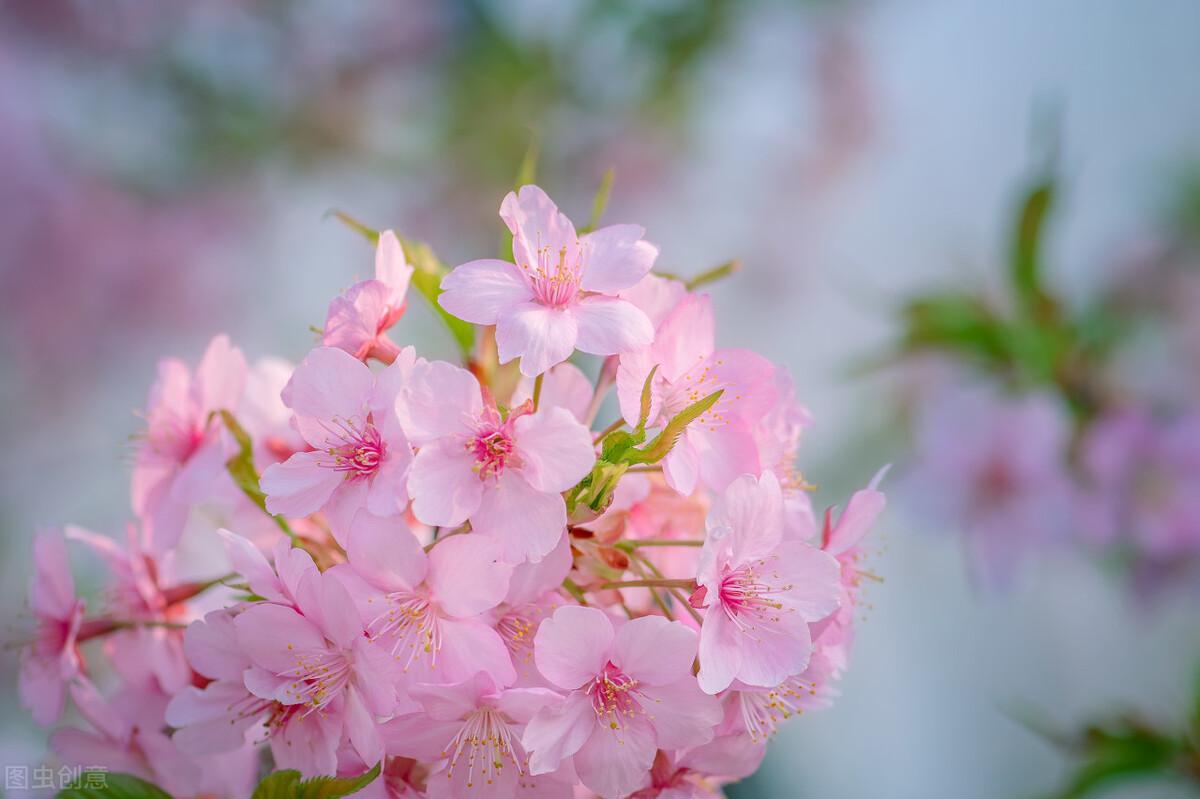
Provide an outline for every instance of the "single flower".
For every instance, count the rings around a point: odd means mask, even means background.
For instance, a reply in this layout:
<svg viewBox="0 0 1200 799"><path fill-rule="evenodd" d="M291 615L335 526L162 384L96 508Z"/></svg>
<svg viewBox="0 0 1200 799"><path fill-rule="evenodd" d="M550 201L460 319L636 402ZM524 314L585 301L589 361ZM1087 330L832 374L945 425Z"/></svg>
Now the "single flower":
<svg viewBox="0 0 1200 799"><path fill-rule="evenodd" d="M47 531L36 535L33 548L34 571L29 580L28 601L36 622L33 640L21 650L18 678L18 693L22 705L30 710L36 723L45 726L55 723L61 716L65 707L68 684L80 674L81 662L77 641L85 607L83 600L77 598L68 560L64 536L58 531Z"/></svg>
<svg viewBox="0 0 1200 799"><path fill-rule="evenodd" d="M499 214L512 233L514 262L486 258L460 265L443 279L439 304L450 313L471 323L496 326L496 341L501 364L520 356L520 371L532 377L567 359L574 349L597 355L610 355L646 346L653 340L654 330L644 311L615 295L637 283L652 267L659 250L643 240L644 229L636 225L613 225L579 236L572 223L538 186L528 185L506 195Z"/></svg>
<svg viewBox="0 0 1200 799"><path fill-rule="evenodd" d="M357 283L330 303L321 342L326 346L340 348L362 361L372 357L389 364L399 355L400 349L387 337L387 331L401 318L407 307L406 295L414 269L406 260L400 242L392 230L380 232L375 259L375 278Z"/></svg>

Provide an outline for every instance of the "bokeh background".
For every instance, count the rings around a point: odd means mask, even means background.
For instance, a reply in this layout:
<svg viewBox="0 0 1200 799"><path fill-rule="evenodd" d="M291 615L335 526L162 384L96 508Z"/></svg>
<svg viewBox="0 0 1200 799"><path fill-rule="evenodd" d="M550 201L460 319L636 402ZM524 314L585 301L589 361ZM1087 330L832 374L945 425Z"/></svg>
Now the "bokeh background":
<svg viewBox="0 0 1200 799"><path fill-rule="evenodd" d="M713 291L726 344L753 347L790 367L818 423L804 443L802 466L820 479L819 503L835 502L890 460L902 471L907 453L896 415L914 378L886 364L904 298L930 285L977 286L996 280L1019 184L1034 162L1038 125L1049 107L1057 120L1063 195L1048 243L1054 284L1067 297L1085 297L1135 255L1163 240L1200 161L1200 6L1192 0L1008 0L1000 4L959 0L446 0L160 3L143 0L2 0L0 14L0 459L0 593L7 631L18 629L32 532L69 521L116 534L128 514L129 441L158 356L198 357L212 333L226 331L252 356L303 357L330 296L371 270L370 247L326 214L332 207L432 243L451 265L493 250L500 234L495 211L532 141L539 147L539 183L579 218L605 170L617 173L607 220L642 222L662 249L661 268L689 275L736 256L746 268ZM1184 589L1145 603L1092 559L1066 551L1037 556L1005 591L981 590L965 568L961 536L914 514L895 496L874 547L869 611L842 698L832 709L800 718L777 739L760 774L730 790L737 797L1028 797L1054 788L1070 763L1018 717L1068 728L1095 713L1131 706L1166 723L1184 716L1200 651L1199 595ZM16 662L10 649L1 660L0 747L5 764L42 762L44 737L12 701ZM451 345L417 302L393 336L448 357ZM1198 362L1182 360L1157 373L1194 389ZM1182 788L1152 785L1113 796L1178 796Z"/></svg>

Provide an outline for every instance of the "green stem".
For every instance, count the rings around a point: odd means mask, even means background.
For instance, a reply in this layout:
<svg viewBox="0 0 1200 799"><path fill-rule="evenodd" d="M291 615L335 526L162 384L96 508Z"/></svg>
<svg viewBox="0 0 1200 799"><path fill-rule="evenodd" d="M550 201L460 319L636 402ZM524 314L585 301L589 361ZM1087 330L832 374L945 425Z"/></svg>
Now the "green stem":
<svg viewBox="0 0 1200 799"><path fill-rule="evenodd" d="M700 547L704 545L704 540L692 539L680 539L676 540L668 539L626 539L616 543L614 546L619 549L630 550L641 547L671 547L675 546L692 547Z"/></svg>
<svg viewBox="0 0 1200 799"><path fill-rule="evenodd" d="M540 399L543 385L544 373L541 373L536 376L533 389L532 398L534 413L538 410L540 403Z"/></svg>
<svg viewBox="0 0 1200 799"><path fill-rule="evenodd" d="M622 418L619 418L599 433L594 439L594 443L599 443L610 433L622 427L625 423Z"/></svg>
<svg viewBox="0 0 1200 799"><path fill-rule="evenodd" d="M599 590L605 590L642 587L649 588L677 588L694 590L696 586L695 580L689 579L654 578L656 579L648 579L617 581L603 583L599 586Z"/></svg>

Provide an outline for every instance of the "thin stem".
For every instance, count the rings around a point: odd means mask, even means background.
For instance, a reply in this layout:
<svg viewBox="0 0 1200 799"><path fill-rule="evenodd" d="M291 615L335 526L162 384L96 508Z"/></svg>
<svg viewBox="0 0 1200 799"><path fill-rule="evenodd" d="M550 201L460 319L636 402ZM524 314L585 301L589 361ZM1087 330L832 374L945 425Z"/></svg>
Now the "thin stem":
<svg viewBox="0 0 1200 799"><path fill-rule="evenodd" d="M626 470L630 473L661 473L664 469L660 466L634 466Z"/></svg>
<svg viewBox="0 0 1200 799"><path fill-rule="evenodd" d="M673 599L690 614L695 621L699 624L703 624L703 618L697 610L693 608L687 598L676 589L672 588L669 592ZM642 564L657 576L661 577L662 573L651 560L639 553L631 552L633 560Z"/></svg>
<svg viewBox="0 0 1200 799"><path fill-rule="evenodd" d="M588 605L583 591L581 587L569 578L564 578L563 583L563 588L580 604L586 606Z"/></svg>
<svg viewBox="0 0 1200 799"><path fill-rule="evenodd" d="M619 418L599 433L594 439L594 443L598 444L610 433L625 425L623 418Z"/></svg>
<svg viewBox="0 0 1200 799"><path fill-rule="evenodd" d="M537 375L535 379L532 395L533 409L535 413L538 410L542 391L544 376L544 372Z"/></svg>
<svg viewBox="0 0 1200 799"><path fill-rule="evenodd" d="M626 539L618 542L615 546L619 549L632 549L642 547L672 547L676 546L689 547L703 547L704 541L700 539Z"/></svg>
<svg viewBox="0 0 1200 799"><path fill-rule="evenodd" d="M439 535L430 543L424 547L424 551L427 553L431 551L437 544L451 537L463 534L469 532L469 528L465 526L461 528L449 533Z"/></svg>
<svg viewBox="0 0 1200 799"><path fill-rule="evenodd" d="M221 577L206 581L187 583L162 590L167 605L172 605L186 601L213 587L220 585L237 576L234 572Z"/></svg>
<svg viewBox="0 0 1200 799"><path fill-rule="evenodd" d="M694 580L686 579L654 578L656 579L645 579L608 582L600 584L598 590L605 590L642 587L649 588L677 588L694 590L696 585Z"/></svg>

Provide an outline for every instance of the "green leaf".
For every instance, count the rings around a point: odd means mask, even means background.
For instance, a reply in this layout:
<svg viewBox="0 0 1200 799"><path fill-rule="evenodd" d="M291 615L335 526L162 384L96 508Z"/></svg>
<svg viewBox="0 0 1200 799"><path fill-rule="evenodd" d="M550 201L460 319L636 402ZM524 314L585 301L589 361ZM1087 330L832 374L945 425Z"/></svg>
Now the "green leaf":
<svg viewBox="0 0 1200 799"><path fill-rule="evenodd" d="M954 351L971 356L987 364L998 365L1010 365L1012 360L1008 326L979 298L963 293L932 294L912 301L903 309L904 348L909 351L932 349Z"/></svg>
<svg viewBox="0 0 1200 799"><path fill-rule="evenodd" d="M238 488L265 513L270 516L295 544L296 537L284 517L272 514L267 510L265 502L266 497L260 486L260 481L253 457L253 446L251 438L230 411L223 409L217 412L238 445L238 452L227 460L226 468Z"/></svg>
<svg viewBox="0 0 1200 799"><path fill-rule="evenodd" d="M734 274L742 268L741 260L732 259L697 275L687 281L686 286L689 291L693 291L707 284L718 281Z"/></svg>
<svg viewBox="0 0 1200 799"><path fill-rule="evenodd" d="M473 348L475 331L471 324L451 315L436 301L441 292L441 279L450 271L439 260L427 244L398 235L406 260L414 269L411 284L426 301L446 326L465 357L469 358ZM379 232L340 210L334 210L329 213L374 244L378 242Z"/></svg>
<svg viewBox="0 0 1200 799"><path fill-rule="evenodd" d="M643 387L640 396L639 418L637 430L644 431L649 419L652 402L652 390L653 380L660 365L656 363L645 379Z"/></svg>
<svg viewBox="0 0 1200 799"><path fill-rule="evenodd" d="M593 198L591 217L587 225L578 231L581 235L595 230L598 226L606 209L610 197L613 184L615 180L615 171L610 168L604 174Z"/></svg>
<svg viewBox="0 0 1200 799"><path fill-rule="evenodd" d="M89 771L85 770L73 784L57 793L55 799L173 799L170 795L156 785L129 774L93 770Z"/></svg>
<svg viewBox="0 0 1200 799"><path fill-rule="evenodd" d="M1028 310L1035 310L1048 296L1043 286L1041 253L1046 220L1053 205L1056 193L1056 185L1053 177L1048 175L1034 182L1027 192L1021 204L1012 238L1012 250L1010 258L1010 277L1016 296L1022 307Z"/></svg>
<svg viewBox="0 0 1200 799"><path fill-rule="evenodd" d="M379 776L381 765L377 763L374 768L359 777L351 778L319 777L303 780L299 771L293 770L278 771L263 779L256 788L251 799L336 799L354 794L363 789Z"/></svg>
<svg viewBox="0 0 1200 799"><path fill-rule="evenodd" d="M723 393L723 389L715 392L690 405L672 418L659 434L643 449L630 449L623 454L620 462L628 464L655 464L668 454L688 425L698 420L718 401Z"/></svg>

